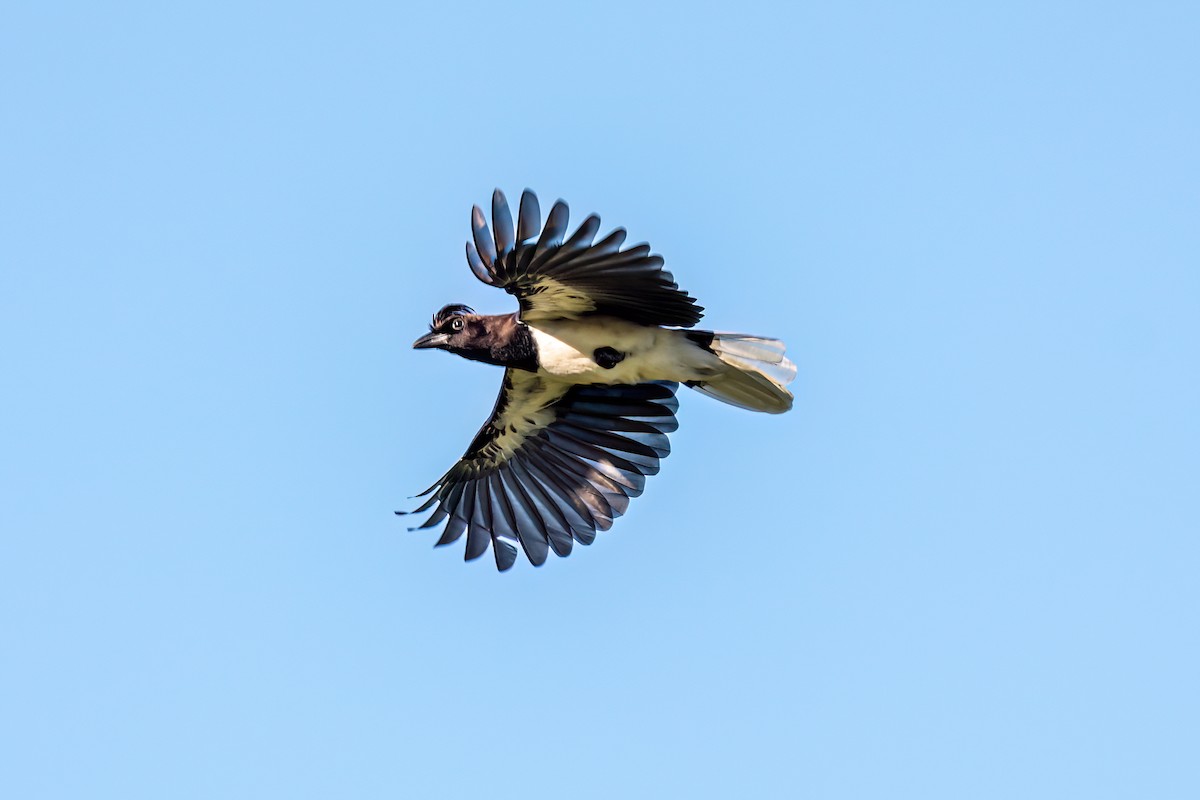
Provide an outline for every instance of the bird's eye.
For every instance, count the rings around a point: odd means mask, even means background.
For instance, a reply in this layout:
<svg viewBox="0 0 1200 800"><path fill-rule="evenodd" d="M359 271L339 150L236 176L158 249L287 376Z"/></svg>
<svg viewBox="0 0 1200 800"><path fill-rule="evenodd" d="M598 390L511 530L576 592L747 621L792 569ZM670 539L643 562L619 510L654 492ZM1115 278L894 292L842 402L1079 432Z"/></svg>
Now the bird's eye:
<svg viewBox="0 0 1200 800"><path fill-rule="evenodd" d="M464 320L460 317L453 319L450 324L451 329L455 331L461 331L464 326Z"/></svg>

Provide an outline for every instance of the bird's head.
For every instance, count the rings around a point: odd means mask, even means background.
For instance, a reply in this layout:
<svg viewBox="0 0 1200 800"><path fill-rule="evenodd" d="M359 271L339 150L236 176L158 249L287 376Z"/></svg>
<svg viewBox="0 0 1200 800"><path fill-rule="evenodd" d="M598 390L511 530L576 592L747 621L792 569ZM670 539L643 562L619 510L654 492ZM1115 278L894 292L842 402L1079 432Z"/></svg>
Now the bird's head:
<svg viewBox="0 0 1200 800"><path fill-rule="evenodd" d="M477 349L482 343L487 331L482 318L469 307L461 304L451 304L444 307L434 314L430 327L430 332L416 340L413 344L414 349L426 349L437 348L459 353L465 353Z"/></svg>

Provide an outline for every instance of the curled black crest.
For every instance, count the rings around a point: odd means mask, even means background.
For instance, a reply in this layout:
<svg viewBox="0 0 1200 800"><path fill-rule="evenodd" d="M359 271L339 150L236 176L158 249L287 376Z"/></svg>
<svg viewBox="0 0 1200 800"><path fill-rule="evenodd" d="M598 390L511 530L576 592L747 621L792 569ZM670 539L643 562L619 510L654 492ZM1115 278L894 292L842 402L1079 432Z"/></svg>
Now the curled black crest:
<svg viewBox="0 0 1200 800"><path fill-rule="evenodd" d="M463 304L450 304L445 306L433 315L430 329L434 330L451 317L473 314L476 312L470 307Z"/></svg>

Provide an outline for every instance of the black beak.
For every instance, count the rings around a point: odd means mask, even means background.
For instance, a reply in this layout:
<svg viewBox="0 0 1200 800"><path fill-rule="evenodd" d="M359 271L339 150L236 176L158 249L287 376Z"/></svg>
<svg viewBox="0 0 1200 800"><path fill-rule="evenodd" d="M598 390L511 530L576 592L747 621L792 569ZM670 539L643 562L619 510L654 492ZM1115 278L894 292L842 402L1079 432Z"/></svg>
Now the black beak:
<svg viewBox="0 0 1200 800"><path fill-rule="evenodd" d="M417 339L413 344L413 349L426 349L444 347L447 343L448 335L444 333L432 332Z"/></svg>

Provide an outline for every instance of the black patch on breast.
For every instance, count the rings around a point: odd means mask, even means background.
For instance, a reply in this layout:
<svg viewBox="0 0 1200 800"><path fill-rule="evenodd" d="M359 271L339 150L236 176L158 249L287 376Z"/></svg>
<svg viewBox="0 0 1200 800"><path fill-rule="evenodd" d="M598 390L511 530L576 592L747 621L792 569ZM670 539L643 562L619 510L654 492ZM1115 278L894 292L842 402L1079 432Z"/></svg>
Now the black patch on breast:
<svg viewBox="0 0 1200 800"><path fill-rule="evenodd" d="M595 362L604 369L612 369L625 358L625 354L623 354L611 347L605 346L595 350L593 356Z"/></svg>
<svg viewBox="0 0 1200 800"><path fill-rule="evenodd" d="M503 343L497 342L491 349L492 363L504 366L531 372L536 372L538 368L538 357L536 344L530 330L526 325L518 323L504 339Z"/></svg>

